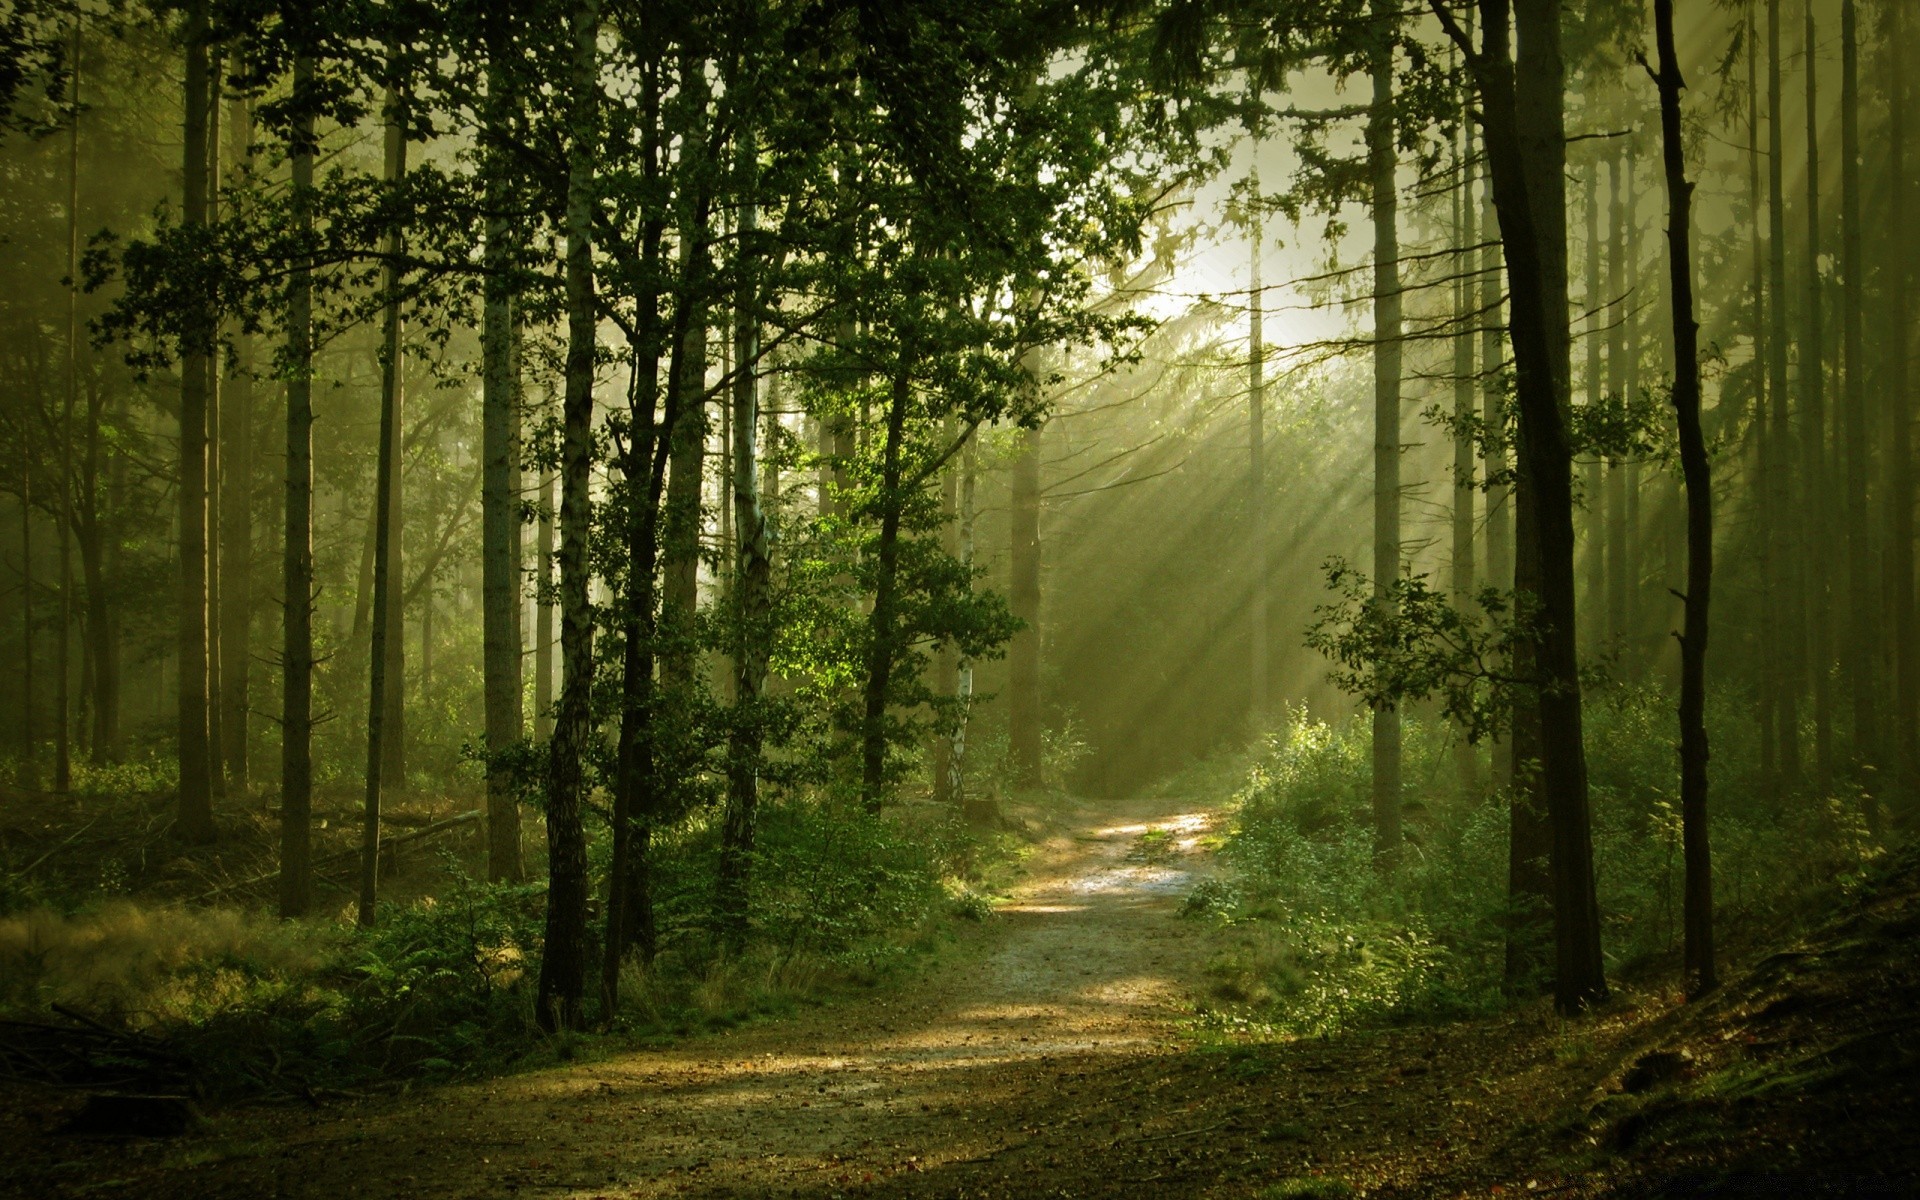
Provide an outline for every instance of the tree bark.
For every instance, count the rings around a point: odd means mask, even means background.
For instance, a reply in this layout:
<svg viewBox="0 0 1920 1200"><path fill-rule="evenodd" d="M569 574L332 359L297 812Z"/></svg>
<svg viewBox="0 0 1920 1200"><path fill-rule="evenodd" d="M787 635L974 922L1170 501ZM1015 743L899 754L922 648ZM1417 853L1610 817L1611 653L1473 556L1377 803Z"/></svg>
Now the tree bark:
<svg viewBox="0 0 1920 1200"><path fill-rule="evenodd" d="M586 948L587 861L581 809L585 791L584 762L590 736L594 630L588 592L590 569L593 384L597 331L592 236L599 125L598 38L600 19L598 0L577 0L570 17L571 53L567 102L569 145L565 224L565 274L568 329L563 430L560 578L564 679L550 752L547 806L549 877L545 946L538 984L536 1019L544 1031L583 1028Z"/></svg>
<svg viewBox="0 0 1920 1200"><path fill-rule="evenodd" d="M1775 646L1781 683L1776 700L1780 773L1785 787L1798 787L1803 775L1800 739L1800 696L1806 685L1806 628L1802 577L1804 550L1795 534L1811 497L1799 472L1798 433L1791 410L1788 383L1789 325L1787 299L1783 122L1781 0L1767 0L1769 141L1768 162L1769 349L1768 364L1771 442L1775 452L1772 470L1766 474L1776 520L1771 523L1780 628Z"/></svg>
<svg viewBox="0 0 1920 1200"><path fill-rule="evenodd" d="M1374 25L1368 59L1372 90L1366 135L1374 237L1374 327L1373 350L1375 417L1373 555L1374 603L1384 606L1401 569L1401 473L1402 299L1399 275L1397 164L1393 58L1398 31L1397 7L1389 0L1372 0L1370 18ZM1371 789L1374 855L1384 869L1397 862L1402 838L1401 719L1398 710L1380 706L1372 712Z"/></svg>
<svg viewBox="0 0 1920 1200"><path fill-rule="evenodd" d="M1269 523L1266 500L1265 461L1264 298L1261 261L1264 249L1264 227L1257 170L1251 180L1249 324L1249 468L1248 483L1250 587L1250 715L1255 732L1264 730L1270 718L1268 629L1269 623Z"/></svg>
<svg viewBox="0 0 1920 1200"><path fill-rule="evenodd" d="M59 539L61 594L58 646L57 715L54 792L64 795L71 791L72 717L70 697L73 572L71 546L74 524L73 423L78 400L79 368L78 294L80 289L78 214L79 126L81 70L80 22L76 12L72 32L71 97L73 113L69 121L67 218L67 313L65 381L61 428L61 493Z"/></svg>
<svg viewBox="0 0 1920 1200"><path fill-rule="evenodd" d="M312 769L311 763L314 581L312 502L313 496L311 369L311 270L304 256L292 268L288 298L287 337L285 512L283 559L283 634L282 653L280 917L304 916L310 906ZM291 198L296 233L304 244L313 234L310 207L314 161L313 121L309 107L314 74L312 59L302 54L294 59L292 97L296 109L291 150Z"/></svg>
<svg viewBox="0 0 1920 1200"><path fill-rule="evenodd" d="M733 611L734 718L729 733L727 773L728 790L719 878L722 903L718 906L724 936L736 950L747 933L749 875L756 841L762 744L760 703L767 677L771 632L771 548L767 517L759 493L757 430L759 426L758 363L760 353L758 210L752 190L757 180L757 144L751 133L743 133L738 153L747 196L740 209L737 237L739 259L734 298L735 340L731 430L732 500L737 547L732 590Z"/></svg>
<svg viewBox="0 0 1920 1200"><path fill-rule="evenodd" d="M1622 652L1632 651L1629 617L1629 596L1639 581L1630 561L1631 539L1628 523L1627 460L1618 456L1607 465L1605 484L1606 506L1607 591L1606 600L1608 638ZM1608 156L1609 220L1608 263L1604 313L1608 333L1607 356L1607 388L1616 403L1624 405L1629 399L1626 388L1627 328L1624 316L1626 237L1621 155L1617 151Z"/></svg>
<svg viewBox="0 0 1920 1200"><path fill-rule="evenodd" d="M1838 566L1831 551L1839 532L1833 528L1825 391L1825 333L1820 264L1824 233L1821 221L1817 44L1812 0L1807 0L1804 12L1803 62L1806 105L1806 295L1799 367L1801 407L1801 469L1805 502L1801 508L1804 556L1800 566L1806 577L1808 675L1813 709L1815 781L1821 796L1831 795L1833 772L1832 703L1831 687L1833 658L1832 611L1829 584Z"/></svg>
<svg viewBox="0 0 1920 1200"><path fill-rule="evenodd" d="M363 928L374 924L377 899L383 789L400 783L391 773L394 757L390 746L402 736L394 717L394 698L404 689L401 671L402 618L399 504L402 443L402 333L399 303L401 236L397 229L383 234L385 300L379 442L376 481L372 621L369 661L368 752L364 790L358 922ZM389 186L397 186L406 172L405 117L397 85L388 86L384 178Z"/></svg>
<svg viewBox="0 0 1920 1200"><path fill-rule="evenodd" d="M180 590L178 617L178 748L180 772L178 827L184 840L204 843L214 838L208 695L208 403L212 334L210 313L196 307L183 334L181 370L179 526ZM206 0L190 0L186 13L186 40L183 223L190 227L206 225L208 212L208 65Z"/></svg>
<svg viewBox="0 0 1920 1200"><path fill-rule="evenodd" d="M905 500L902 489L902 456L907 409L912 399L908 352L903 348L889 393L879 502L881 523L876 551L875 591L869 624L869 648L863 701L862 740L862 801L869 814L879 812L885 795L887 749L886 711L897 649L899 536ZM1037 550L1038 486L1033 491ZM1037 473L1038 454L1030 446ZM1032 763L1037 777L1038 761Z"/></svg>
<svg viewBox="0 0 1920 1200"><path fill-rule="evenodd" d="M1475 366L1471 283L1466 274L1466 261L1479 237L1472 188L1471 162L1473 147L1468 105L1463 92L1461 129L1454 157L1460 176L1452 196L1455 242L1461 254L1452 299L1456 327L1453 338L1453 446L1451 523L1451 587L1453 604L1462 612L1470 611L1478 584L1475 539L1476 454L1472 426L1476 411ZM1456 735L1455 771L1462 794L1471 797L1478 789L1477 750L1464 736Z"/></svg>
<svg viewBox="0 0 1920 1200"><path fill-rule="evenodd" d="M1040 674L1042 642L1040 556L1040 480L1042 428L1022 430L1019 452L1012 465L1012 499L1009 601L1012 614L1022 625L1010 642L1008 657L1008 705L1010 765L1017 785L1036 788L1042 781L1043 737Z"/></svg>
<svg viewBox="0 0 1920 1200"><path fill-rule="evenodd" d="M1914 486L1912 458L1912 406L1910 393L1911 305L1911 259L1904 219L1911 210L1906 138L1911 107L1906 78L1906 13L1904 5L1889 5L1889 172L1891 177L1889 262L1886 409L1885 565L1882 573L1891 630L1895 704L1890 750L1901 803L1910 810L1920 792L1920 621L1916 621L1914 579Z"/></svg>
<svg viewBox="0 0 1920 1200"><path fill-rule="evenodd" d="M1571 449L1567 427L1570 367L1566 258L1564 85L1560 0L1521 0L1512 7L1517 56L1510 56L1508 8L1502 0L1481 0L1485 47L1471 63L1484 101L1486 141L1510 283L1512 338L1521 426L1525 519L1522 538L1538 556L1538 706L1541 758L1540 781L1552 837L1551 865L1555 938L1555 1000L1562 1011L1578 1011L1606 998L1595 892L1577 660ZM1463 42L1449 11L1437 3L1433 9Z"/></svg>
<svg viewBox="0 0 1920 1200"><path fill-rule="evenodd" d="M1745 30L1748 124L1748 196L1751 225L1752 261L1751 299L1754 459L1760 577L1759 647L1770 648L1777 644L1779 591L1774 567L1776 554L1775 451L1767 396L1769 369L1765 244L1760 231L1762 205L1759 88L1758 31L1754 10L1758 5L1749 5ZM1777 712L1782 680L1778 655L1761 652L1756 702L1761 784L1764 791L1777 794L1780 784Z"/></svg>
<svg viewBox="0 0 1920 1200"><path fill-rule="evenodd" d="M487 750L488 876L493 881L518 880L523 876L519 805L513 780L501 757L524 737L520 619L521 583L517 550L521 532L515 468L519 452L514 435L519 397L514 302L512 217L506 211L513 200L504 175L508 168L505 146L487 147L486 276L483 319L482 434L483 477L482 520L483 686ZM489 134L503 139L509 110L505 70L495 61L488 71ZM488 50L495 60L507 52L497 31Z"/></svg>
<svg viewBox="0 0 1920 1200"><path fill-rule="evenodd" d="M534 647L534 730L536 739L545 742L552 735L555 634L554 578L555 528L558 509L557 479L553 470L543 468L540 476L536 541Z"/></svg>
<svg viewBox="0 0 1920 1200"><path fill-rule="evenodd" d="M1876 648L1880 611L1874 577L1876 547L1869 507L1870 451L1864 348L1864 247L1860 161L1857 11L1855 0L1842 0L1842 279L1843 436L1845 451L1845 491L1849 614L1845 652L1852 713L1852 755L1866 782L1861 794L1869 830L1879 833L1878 770L1884 761L1879 739Z"/></svg>
<svg viewBox="0 0 1920 1200"><path fill-rule="evenodd" d="M245 796L251 789L249 749L251 717L250 674L252 669L254 450L254 394L252 337L242 329L233 333L234 369L222 386L220 427L222 442L219 455L222 475L221 546L221 722L226 781L229 791ZM250 166L253 128L251 102L237 99L231 106L227 126L232 161Z"/></svg>
<svg viewBox="0 0 1920 1200"><path fill-rule="evenodd" d="M1682 678L1679 712L1683 823L1685 966L1690 997L1698 997L1716 986L1713 940L1711 861L1707 818L1709 749L1705 719L1706 672L1712 576L1713 528L1710 465L1701 425L1701 391L1690 238L1692 186L1686 174L1680 95L1685 84L1678 64L1673 24L1673 0L1654 0L1659 66L1656 76L1660 97L1664 161L1670 205L1668 237L1673 311L1675 381L1672 395L1686 492L1688 560L1684 626L1681 636Z"/></svg>

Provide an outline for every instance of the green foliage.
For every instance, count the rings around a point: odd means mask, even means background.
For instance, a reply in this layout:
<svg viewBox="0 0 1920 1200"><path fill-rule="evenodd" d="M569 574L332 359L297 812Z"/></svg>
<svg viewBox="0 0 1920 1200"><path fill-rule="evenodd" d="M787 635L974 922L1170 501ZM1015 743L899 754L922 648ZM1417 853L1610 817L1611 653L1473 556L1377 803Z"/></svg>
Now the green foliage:
<svg viewBox="0 0 1920 1200"><path fill-rule="evenodd" d="M1232 875L1194 890L1183 911L1220 927L1221 948L1212 965L1214 1000L1226 1015L1292 1034L1483 1009L1503 1003L1507 815L1502 797L1461 796L1454 782L1452 734L1445 723L1414 713L1404 720L1407 848L1397 872L1384 875L1373 861L1369 799L1369 727L1363 717L1332 724L1295 712L1285 729L1265 739L1246 772L1223 853ZM1679 950L1682 876L1672 698L1656 685L1609 688L1590 697L1587 709L1595 859L1610 971L1636 971L1670 963ZM1725 943L1774 935L1860 876L1879 851L1851 800L1767 802L1753 777L1749 723L1735 697L1719 695L1709 707L1718 764L1713 815L1717 916Z"/></svg>
<svg viewBox="0 0 1920 1200"><path fill-rule="evenodd" d="M535 1047L529 992L540 927L539 886L486 884L460 878L437 899L381 909L381 922L369 932L328 924L290 924L232 910L154 909L121 903L69 918L34 912L0 923L0 1009L31 1016L58 1002L163 1037L191 1063L199 1084L215 1094L310 1095L314 1088L358 1086L414 1076L446 1076L507 1064Z"/></svg>

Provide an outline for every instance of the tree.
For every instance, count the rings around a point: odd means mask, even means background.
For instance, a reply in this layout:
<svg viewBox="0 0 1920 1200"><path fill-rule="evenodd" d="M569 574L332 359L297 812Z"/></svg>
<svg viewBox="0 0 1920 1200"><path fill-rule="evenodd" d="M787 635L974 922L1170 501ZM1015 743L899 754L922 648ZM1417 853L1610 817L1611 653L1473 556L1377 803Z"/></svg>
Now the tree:
<svg viewBox="0 0 1920 1200"><path fill-rule="evenodd" d="M1398 7L1389 0L1371 0L1367 67L1373 88L1365 135L1374 239L1373 287L1374 445L1374 528L1373 573L1377 604L1387 604L1391 586L1401 575L1402 327L1394 75L1394 56L1398 35ZM1399 711L1391 706L1377 706L1372 713L1372 798L1375 860L1388 869L1397 861L1402 838L1401 725Z"/></svg>
<svg viewBox="0 0 1920 1200"><path fill-rule="evenodd" d="M1686 173L1681 94L1685 84L1678 62L1673 24L1673 0L1654 0L1659 67L1653 74L1659 92L1665 169L1669 199L1668 232L1675 370L1672 401L1676 416L1686 493L1688 554L1684 626L1681 633L1682 677L1679 711L1683 825L1685 965L1690 996L1697 997L1716 987L1713 939L1712 880L1707 812L1709 748L1705 717L1706 669L1713 570L1713 502L1709 458L1702 429L1698 329L1694 314L1691 218L1693 186Z"/></svg>
<svg viewBox="0 0 1920 1200"><path fill-rule="evenodd" d="M396 227L384 235L382 280L384 293L379 434L375 496L368 728L358 920L363 927L373 925L378 884L382 800L385 786L398 784L393 747L401 738L397 700L402 691L402 592L400 537L402 406L402 323L400 294L402 235ZM384 182L397 188L407 171L406 111L397 80L389 84L386 101Z"/></svg>
<svg viewBox="0 0 1920 1200"><path fill-rule="evenodd" d="M1480 0L1481 46L1476 49L1449 9L1436 0L1432 9L1465 55L1482 101L1485 143L1505 250L1511 300L1510 324L1519 412L1524 514L1534 518L1522 534L1539 558L1538 609L1543 626L1536 640L1541 787L1552 838L1551 868L1555 935L1555 1000L1562 1010L1579 1010L1606 998L1593 865L1575 630L1572 452L1565 415L1570 384L1566 262L1564 84L1559 0ZM1509 51L1509 20L1517 52Z"/></svg>
<svg viewBox="0 0 1920 1200"><path fill-rule="evenodd" d="M1775 585L1779 612L1778 671L1780 686L1775 700L1778 725L1779 766L1784 784L1791 789L1802 783L1800 696L1806 682L1804 590L1795 529L1804 522L1794 519L1812 500L1809 481L1801 477L1796 429L1788 390L1789 315L1787 306L1783 115L1783 91L1781 83L1781 0L1766 0L1768 32L1767 72L1769 120L1767 172L1768 182L1768 345L1769 443L1774 451L1771 471L1764 468L1765 484L1772 493Z"/></svg>
<svg viewBox="0 0 1920 1200"><path fill-rule="evenodd" d="M204 842L213 839L213 764L210 744L208 678L208 403L213 335L213 319L204 300L189 311L182 337L180 433L179 537L180 593L177 622L179 676L178 739L180 764L179 831L187 841ZM185 85L183 225L191 229L206 226L209 149L208 106L210 97L206 0L189 0L183 30L186 58Z"/></svg>
<svg viewBox="0 0 1920 1200"><path fill-rule="evenodd" d="M523 873L517 786L505 757L524 737L520 554L521 526L517 488L519 390L514 266L515 248L507 139L511 100L509 76L503 61L509 48L503 13L491 13L487 35L487 146L483 152L487 217L482 347L483 471L483 670L487 759L488 871L491 880L518 880Z"/></svg>
<svg viewBox="0 0 1920 1200"><path fill-rule="evenodd" d="M281 751L281 824L279 910L282 919L304 916L310 904L314 639L312 312L311 266L306 256L313 232L311 210L315 148L310 96L314 82L313 58L301 51L293 60L292 100L295 110L290 139L291 205L299 247L288 283L284 367L287 383L283 605Z"/></svg>
<svg viewBox="0 0 1920 1200"><path fill-rule="evenodd" d="M590 693L594 671L594 630L588 595L594 366L598 340L593 261L593 228L599 127L599 56L600 10L598 0L575 0L568 15L569 69L565 76L567 175L565 222L567 347L560 488L560 604L562 624L563 681L549 758L547 789L549 875L545 949L541 963L535 1018L547 1032L583 1028L586 952L587 861L581 811L584 794L583 762L591 732Z"/></svg>
<svg viewBox="0 0 1920 1200"><path fill-rule="evenodd" d="M1037 426L1021 431L1018 451L1012 465L1012 504L1009 595L1013 614L1022 626L1010 645L1008 684L1009 753L1014 777L1025 787L1039 786L1042 773L1042 717L1040 687L1042 642L1041 629L1041 468L1044 427Z"/></svg>
<svg viewBox="0 0 1920 1200"><path fill-rule="evenodd" d="M1868 499L1871 472L1864 338L1865 272L1860 168L1858 26L1855 0L1842 0L1842 348L1842 429L1846 523L1848 619L1845 652L1852 716L1852 756L1859 767L1870 770L1881 764L1876 664L1877 596L1873 581L1875 551ZM1878 832L1877 786L1862 789L1868 827Z"/></svg>

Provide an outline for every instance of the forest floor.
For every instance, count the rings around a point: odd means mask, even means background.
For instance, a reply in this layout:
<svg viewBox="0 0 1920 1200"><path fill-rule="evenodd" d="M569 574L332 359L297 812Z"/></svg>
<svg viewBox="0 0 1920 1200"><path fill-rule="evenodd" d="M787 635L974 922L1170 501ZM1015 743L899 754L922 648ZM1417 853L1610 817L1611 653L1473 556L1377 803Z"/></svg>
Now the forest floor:
<svg viewBox="0 0 1920 1200"><path fill-rule="evenodd" d="M1624 991L1604 1013L1568 1023L1533 1005L1497 1017L1284 1042L1225 1042L1197 1031L1194 1002L1213 943L1204 924L1179 917L1180 902L1210 865L1204 835L1215 814L1165 799L1081 805L1053 816L1016 891L993 919L913 980L786 1019L535 1072L301 1111L253 1108L214 1113L204 1131L172 1141L98 1141L4 1128L14 1167L0 1166L0 1190L35 1196L246 1197L1116 1197L1917 1195L1920 1178L1920 859L1909 858L1874 892L1798 945L1761 961L1711 1003L1682 1008L1670 994Z"/></svg>

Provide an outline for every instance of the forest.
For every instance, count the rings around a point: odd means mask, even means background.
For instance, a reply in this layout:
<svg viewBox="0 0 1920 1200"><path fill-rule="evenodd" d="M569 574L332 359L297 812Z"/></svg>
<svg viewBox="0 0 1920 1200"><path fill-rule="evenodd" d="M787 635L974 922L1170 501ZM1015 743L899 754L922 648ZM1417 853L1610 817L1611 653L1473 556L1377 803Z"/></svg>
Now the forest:
<svg viewBox="0 0 1920 1200"><path fill-rule="evenodd" d="M1903 0L200 0L3 0L0 21L0 1132L0 1196L1005 1196L1905 1196L1920 1189L1920 616L1914 459L1920 195L1920 9Z"/></svg>

